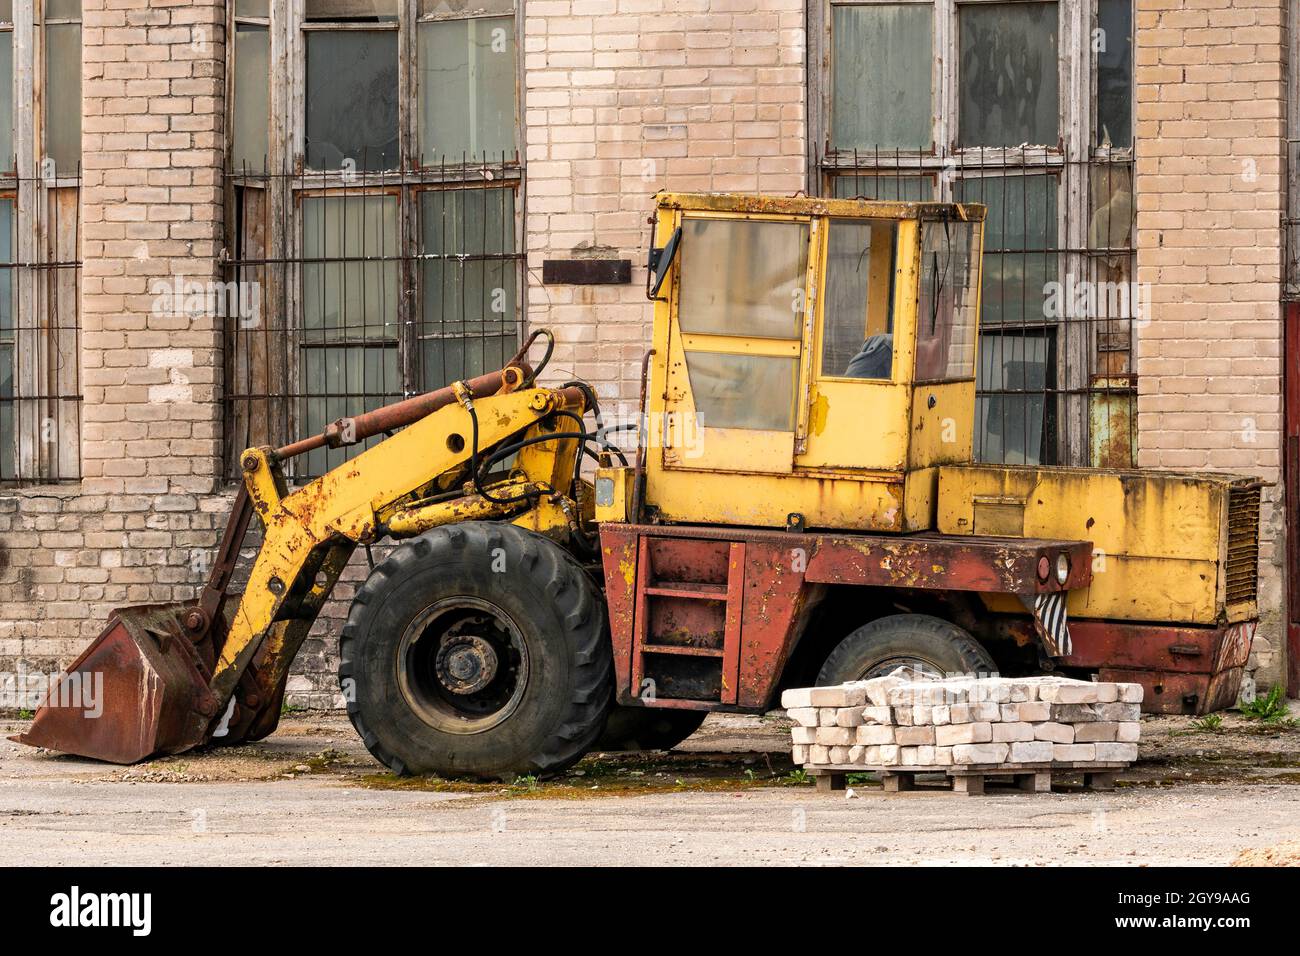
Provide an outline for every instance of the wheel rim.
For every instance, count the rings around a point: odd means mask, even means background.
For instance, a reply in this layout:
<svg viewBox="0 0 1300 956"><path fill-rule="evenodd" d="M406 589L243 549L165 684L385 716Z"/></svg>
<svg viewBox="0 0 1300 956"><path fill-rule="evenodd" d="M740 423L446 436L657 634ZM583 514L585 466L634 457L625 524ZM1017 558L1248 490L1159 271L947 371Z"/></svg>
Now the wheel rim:
<svg viewBox="0 0 1300 956"><path fill-rule="evenodd" d="M900 667L906 667L930 675L942 678L946 673L936 664L924 658L913 656L896 656L880 661L866 669L857 679L862 680L868 680L888 675Z"/></svg>
<svg viewBox="0 0 1300 956"><path fill-rule="evenodd" d="M457 597L441 600L422 611L405 629L395 655L398 685L405 702L422 720L440 731L459 734L479 734L501 724L517 709L528 681L528 649L514 621L499 606L479 598Z"/></svg>

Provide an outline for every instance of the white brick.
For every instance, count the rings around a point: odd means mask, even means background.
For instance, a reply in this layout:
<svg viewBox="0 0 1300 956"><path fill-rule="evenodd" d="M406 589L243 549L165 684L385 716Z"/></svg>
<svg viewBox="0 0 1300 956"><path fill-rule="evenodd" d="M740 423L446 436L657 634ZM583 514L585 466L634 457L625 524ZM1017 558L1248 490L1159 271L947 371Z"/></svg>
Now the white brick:
<svg viewBox="0 0 1300 956"><path fill-rule="evenodd" d="M1034 724L1034 739L1052 742L1058 744L1067 745L1073 743L1075 735L1074 727L1070 725L1052 722Z"/></svg>
<svg viewBox="0 0 1300 956"><path fill-rule="evenodd" d="M1029 742L1014 742L1010 744L1010 761L1017 763L1043 763L1050 762L1053 758L1055 745L1049 741L1033 741Z"/></svg>
<svg viewBox="0 0 1300 956"><path fill-rule="evenodd" d="M825 727L831 727L838 726L838 708L828 707L818 708L818 726Z"/></svg>
<svg viewBox="0 0 1300 956"><path fill-rule="evenodd" d="M847 707L862 706L866 703L867 695L865 684L860 682L824 687L811 688L810 701L813 706L822 707Z"/></svg>
<svg viewBox="0 0 1300 956"><path fill-rule="evenodd" d="M1005 722L992 725L992 742L1030 741L1034 740L1034 730L1032 724L1021 722Z"/></svg>
<svg viewBox="0 0 1300 956"><path fill-rule="evenodd" d="M815 743L825 746L847 746L855 742L855 729L844 727L818 727L815 732L816 736Z"/></svg>
<svg viewBox="0 0 1300 956"><path fill-rule="evenodd" d="M793 743L797 745L809 745L817 742L816 737L818 728L812 727L796 726L791 729Z"/></svg>
<svg viewBox="0 0 1300 956"><path fill-rule="evenodd" d="M896 728L888 725L868 724L855 728L855 742L869 746L877 745L894 744Z"/></svg>
<svg viewBox="0 0 1300 956"><path fill-rule="evenodd" d="M898 745L911 747L925 745L933 746L936 740L935 735L935 727L931 725L925 726L900 727L895 730L895 740Z"/></svg>
<svg viewBox="0 0 1300 956"><path fill-rule="evenodd" d="M1121 683L1116 685L1118 689L1118 701L1125 703L1135 703L1140 704L1144 699L1144 689L1141 684L1133 683Z"/></svg>
<svg viewBox="0 0 1300 956"><path fill-rule="evenodd" d="M1058 743L1053 745L1053 760L1059 762L1088 762L1096 759L1096 744L1068 744Z"/></svg>
<svg viewBox="0 0 1300 956"><path fill-rule="evenodd" d="M1095 748L1096 760L1111 762L1135 762L1138 758L1138 745L1134 743L1096 743Z"/></svg>
<svg viewBox="0 0 1300 956"><path fill-rule="evenodd" d="M815 765L822 765L830 763L829 754L829 748L821 745L813 745L809 747L808 762Z"/></svg>
<svg viewBox="0 0 1300 956"><path fill-rule="evenodd" d="M916 766L922 764L919 755L919 747L900 746L899 751L899 758L902 765L907 766Z"/></svg>
<svg viewBox="0 0 1300 956"><path fill-rule="evenodd" d="M1088 704L1097 703L1099 699L1099 694L1096 683L1077 681L1064 682L1044 685L1039 688L1039 699L1050 703L1067 704Z"/></svg>
<svg viewBox="0 0 1300 956"><path fill-rule="evenodd" d="M1140 703L1117 702L1113 703L1098 704L1095 709L1098 719L1102 720L1120 722L1128 722L1140 720L1141 716Z"/></svg>
<svg viewBox="0 0 1300 956"><path fill-rule="evenodd" d="M902 679L890 676L880 677L865 682L866 697L873 706L885 706L889 705L888 695L891 690L905 683Z"/></svg>
<svg viewBox="0 0 1300 956"><path fill-rule="evenodd" d="M812 706L812 688L786 689L781 696L781 704L787 711L795 709L806 709Z"/></svg>
<svg viewBox="0 0 1300 956"><path fill-rule="evenodd" d="M1041 701L1027 701L1015 705L1018 715L1018 719L1022 721L1036 722L1049 720L1051 715L1051 705Z"/></svg>
<svg viewBox="0 0 1300 956"><path fill-rule="evenodd" d="M836 722L839 727L855 727L859 725L863 722L863 707L849 707L847 708L841 708L836 711Z"/></svg>
<svg viewBox="0 0 1300 956"><path fill-rule="evenodd" d="M960 744L952 747L954 765L980 764L995 764L1005 762L1009 751L1009 745L1005 743L980 743L976 744Z"/></svg>
<svg viewBox="0 0 1300 956"><path fill-rule="evenodd" d="M942 725L951 723L950 705L936 705L931 708L931 715L932 723L936 725Z"/></svg>
<svg viewBox="0 0 1300 956"><path fill-rule="evenodd" d="M1080 724L1075 727L1075 742L1079 743L1112 742L1117 741L1118 723L1097 721L1093 722Z"/></svg>
<svg viewBox="0 0 1300 956"><path fill-rule="evenodd" d="M899 748L895 745L883 745L879 747L878 758L878 764L882 766L888 766L897 765L899 761Z"/></svg>
<svg viewBox="0 0 1300 956"><path fill-rule="evenodd" d="M807 708L798 708L787 710L787 717L797 724L804 727L816 727L818 723L819 714L817 709L809 707Z"/></svg>
<svg viewBox="0 0 1300 956"><path fill-rule="evenodd" d="M899 726L911 726L913 709L909 704L902 706L896 706L892 708L893 716L893 722Z"/></svg>
<svg viewBox="0 0 1300 956"><path fill-rule="evenodd" d="M1118 728L1116 738L1117 742L1136 743L1140 741L1141 731L1141 723L1138 721L1126 721L1117 724Z"/></svg>
<svg viewBox="0 0 1300 956"><path fill-rule="evenodd" d="M933 723L932 710L932 706L926 705L915 705L912 709L911 720L913 726L924 725L929 725Z"/></svg>
<svg viewBox="0 0 1300 956"><path fill-rule="evenodd" d="M849 763L849 752L850 748L847 746L832 746L830 749L830 763L841 765Z"/></svg>
<svg viewBox="0 0 1300 956"><path fill-rule="evenodd" d="M1118 685L1110 682L1100 682L1096 684L1098 695L1097 699L1099 703L1109 703L1117 701L1118 697Z"/></svg>
<svg viewBox="0 0 1300 956"><path fill-rule="evenodd" d="M795 745L792 749L792 759L795 764L804 764L808 762L808 755L809 747L802 745Z"/></svg>
<svg viewBox="0 0 1300 956"><path fill-rule="evenodd" d="M942 747L936 746L933 750L933 765L938 766L950 766L953 762L952 747Z"/></svg>
<svg viewBox="0 0 1300 956"><path fill-rule="evenodd" d="M877 706L873 705L863 708L863 722L873 722L881 724L892 724L892 708L885 706Z"/></svg>
<svg viewBox="0 0 1300 956"><path fill-rule="evenodd" d="M949 746L992 742L991 724L986 722L980 723L970 723L954 724L935 727L935 743L940 746Z"/></svg>

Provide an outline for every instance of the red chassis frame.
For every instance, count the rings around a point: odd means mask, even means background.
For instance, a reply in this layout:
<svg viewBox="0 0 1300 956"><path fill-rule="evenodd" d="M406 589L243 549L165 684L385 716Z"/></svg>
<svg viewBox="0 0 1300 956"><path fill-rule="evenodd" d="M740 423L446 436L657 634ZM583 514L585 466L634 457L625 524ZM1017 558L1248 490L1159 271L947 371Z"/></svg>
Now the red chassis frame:
<svg viewBox="0 0 1300 956"><path fill-rule="evenodd" d="M917 589L1013 594L1025 597L1088 586L1091 580L1091 543L927 534L901 536L807 533L720 528L713 526L669 526L604 523L600 530L618 699L621 704L703 710L763 711L771 706L780 677L799 636L810 584L844 584ZM1069 557L1069 574L1062 586L1052 572L1062 551Z"/></svg>

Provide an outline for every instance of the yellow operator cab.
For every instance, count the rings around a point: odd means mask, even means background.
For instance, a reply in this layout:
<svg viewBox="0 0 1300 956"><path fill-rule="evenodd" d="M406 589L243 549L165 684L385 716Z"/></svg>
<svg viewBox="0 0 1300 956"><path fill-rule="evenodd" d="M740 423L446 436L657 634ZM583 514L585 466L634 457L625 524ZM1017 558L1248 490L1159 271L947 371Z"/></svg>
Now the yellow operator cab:
<svg viewBox="0 0 1300 956"><path fill-rule="evenodd" d="M650 448L647 456L645 504L665 520L893 532L929 531L935 524L938 468L971 460L984 206L733 195L662 194L658 201L649 288L654 305L653 349L668 360L652 362L649 396Z"/></svg>

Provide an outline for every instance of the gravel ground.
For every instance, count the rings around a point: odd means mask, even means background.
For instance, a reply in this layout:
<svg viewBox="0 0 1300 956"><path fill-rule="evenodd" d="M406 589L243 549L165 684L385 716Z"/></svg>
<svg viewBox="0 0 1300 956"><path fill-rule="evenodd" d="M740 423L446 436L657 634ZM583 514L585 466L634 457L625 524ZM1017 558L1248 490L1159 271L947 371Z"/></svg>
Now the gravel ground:
<svg viewBox="0 0 1300 956"><path fill-rule="evenodd" d="M1097 794L1062 786L1051 794L996 793L973 799L936 791L886 796L871 779L854 782L852 794L817 794L790 765L785 719L713 715L696 735L671 753L591 755L561 780L482 784L391 777L368 756L345 718L334 715L293 715L273 737L251 746L180 755L126 768L43 753L0 740L0 852L9 865L114 864L827 864L1078 863L1156 865L1294 862L1300 830L1300 728L1264 727L1228 715L1219 731L1200 731L1186 718L1148 718L1141 757L1113 793ZM0 721L5 737L23 724Z"/></svg>

